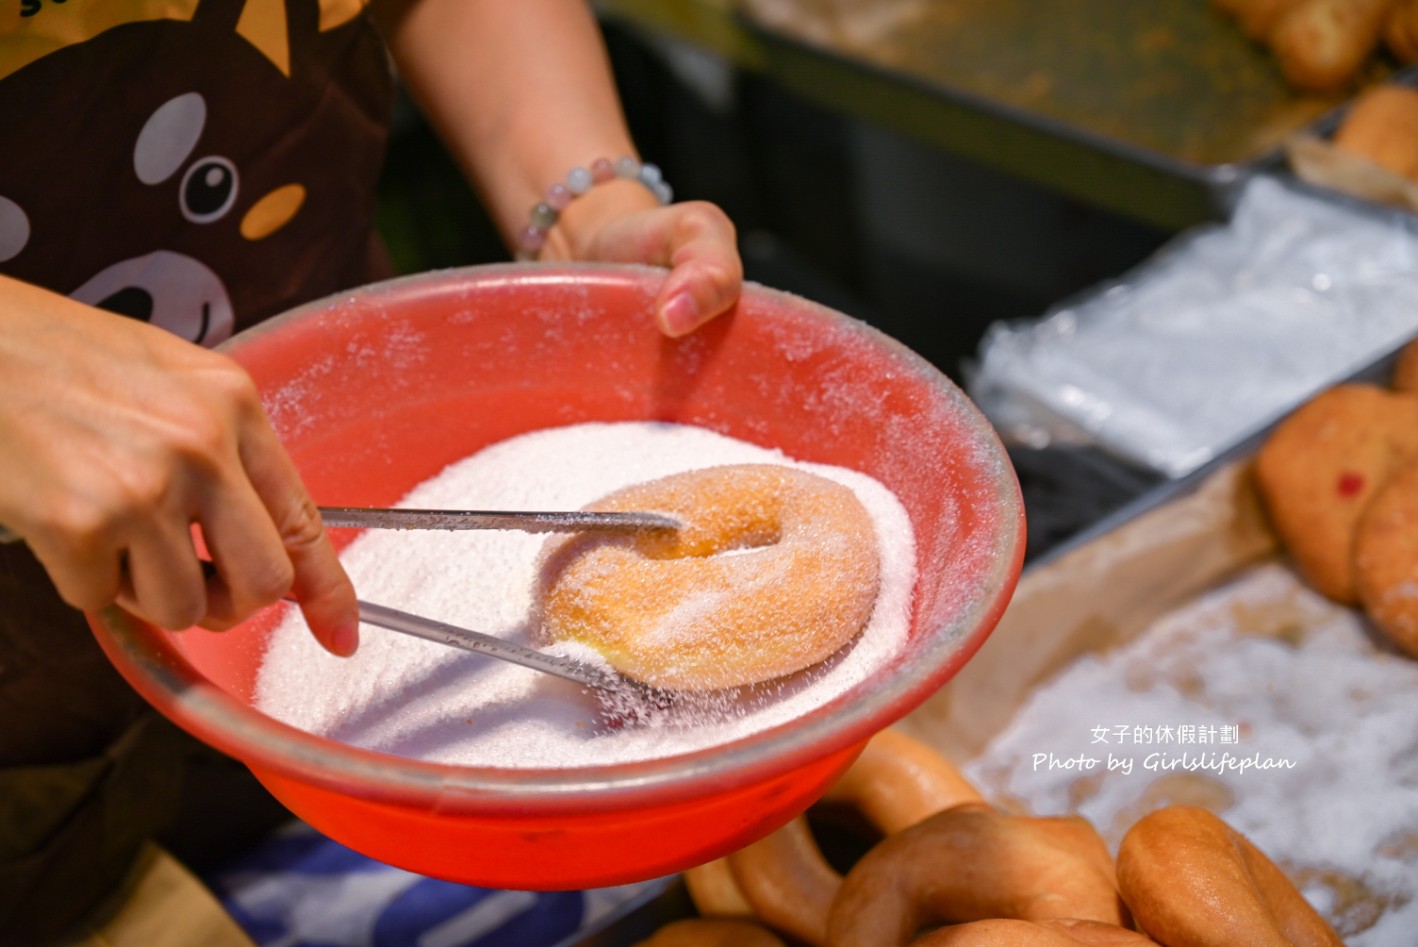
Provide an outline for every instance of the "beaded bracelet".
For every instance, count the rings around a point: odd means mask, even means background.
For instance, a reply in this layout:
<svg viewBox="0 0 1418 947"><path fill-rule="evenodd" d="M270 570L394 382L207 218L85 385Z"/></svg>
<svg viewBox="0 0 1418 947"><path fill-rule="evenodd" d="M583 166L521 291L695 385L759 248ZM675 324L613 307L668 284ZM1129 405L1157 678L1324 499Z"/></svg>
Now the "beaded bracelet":
<svg viewBox="0 0 1418 947"><path fill-rule="evenodd" d="M663 181L660 169L655 165L641 162L634 157L624 156L613 162L607 158L597 158L588 168L579 166L569 172L565 181L552 184L547 190L545 199L532 209L529 223L521 232L516 258L520 261L534 261L543 247L548 233L557 222L561 213L574 198L585 194L595 185L617 179L638 181L651 191L662 206L672 202L672 189Z"/></svg>

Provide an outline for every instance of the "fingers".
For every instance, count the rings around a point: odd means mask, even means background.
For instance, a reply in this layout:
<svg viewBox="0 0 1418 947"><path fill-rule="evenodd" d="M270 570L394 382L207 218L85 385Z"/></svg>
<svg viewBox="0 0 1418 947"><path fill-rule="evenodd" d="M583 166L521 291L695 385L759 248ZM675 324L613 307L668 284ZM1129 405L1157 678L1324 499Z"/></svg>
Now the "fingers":
<svg viewBox="0 0 1418 947"><path fill-rule="evenodd" d="M207 612L199 624L211 630L224 630L233 626L258 609L276 601L290 592L294 579L294 572L280 534L261 500L248 482L208 497L201 510L202 535L214 568L206 580Z"/></svg>
<svg viewBox="0 0 1418 947"><path fill-rule="evenodd" d="M123 564L121 553L112 547L97 549L60 548L43 533L25 539L35 556L44 567L61 598L72 607L82 610L95 611L113 603L121 592Z"/></svg>
<svg viewBox="0 0 1418 947"><path fill-rule="evenodd" d="M732 307L739 297L743 280L742 263L737 250L734 226L717 207L702 201L669 206L663 211L674 215L665 248L666 259L655 261L672 268L656 302L656 319L662 331L672 337L686 335Z"/></svg>
<svg viewBox="0 0 1418 947"><path fill-rule="evenodd" d="M163 628L177 630L189 628L201 620L207 611L207 594L200 567L188 532L171 521L154 519L151 528L139 534L122 556L121 588L115 600L129 611Z"/></svg>
<svg viewBox="0 0 1418 947"><path fill-rule="evenodd" d="M733 307L741 292L743 272L733 224L720 208L707 202L693 201L629 213L608 220L590 243L584 258L609 262L635 262L667 267L671 270L655 301L655 319L661 330L670 337L684 336Z"/></svg>
<svg viewBox="0 0 1418 947"><path fill-rule="evenodd" d="M296 599L313 634L326 649L339 656L349 656L357 649L359 636L358 605L354 589L325 531L315 504L306 491L295 468L263 416L261 422L249 431L241 446L242 461L252 485L278 535L291 569L290 594Z"/></svg>

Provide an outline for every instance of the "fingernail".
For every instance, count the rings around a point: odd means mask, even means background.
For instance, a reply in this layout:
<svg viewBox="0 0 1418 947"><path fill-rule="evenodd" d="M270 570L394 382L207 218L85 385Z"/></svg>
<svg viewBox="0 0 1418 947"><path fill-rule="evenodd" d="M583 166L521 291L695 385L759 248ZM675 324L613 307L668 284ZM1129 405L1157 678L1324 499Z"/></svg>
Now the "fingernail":
<svg viewBox="0 0 1418 947"><path fill-rule="evenodd" d="M684 335L695 329L700 321L700 313L697 301L688 293L679 293L671 298L663 307L662 316L665 332L672 336Z"/></svg>
<svg viewBox="0 0 1418 947"><path fill-rule="evenodd" d="M331 638L331 649L334 654L343 657L351 657L356 651L359 644L359 624L357 620L340 624L335 629Z"/></svg>

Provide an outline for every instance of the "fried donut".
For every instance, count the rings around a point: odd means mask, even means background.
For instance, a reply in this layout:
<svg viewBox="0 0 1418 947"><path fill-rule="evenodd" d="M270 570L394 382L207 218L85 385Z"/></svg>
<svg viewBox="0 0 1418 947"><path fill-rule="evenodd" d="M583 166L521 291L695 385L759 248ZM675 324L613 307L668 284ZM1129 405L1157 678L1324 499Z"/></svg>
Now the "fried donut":
<svg viewBox="0 0 1418 947"><path fill-rule="evenodd" d="M980 795L942 755L922 742L889 728L873 735L855 761L824 795L824 801L847 805L859 811L875 829L889 835L953 805L980 801ZM842 877L824 858L805 819L801 816L768 837L725 858L739 895L766 924L814 946L823 942L828 911L842 883ZM718 888L706 894L726 909L734 907L732 897ZM696 897L696 906L707 913Z"/></svg>
<svg viewBox="0 0 1418 947"><path fill-rule="evenodd" d="M1169 947L1343 947L1342 941L1275 864L1243 836L1207 809L1187 806L1171 806L1156 810L1134 823L1120 844L1116 868L1122 895L1140 929Z"/></svg>
<svg viewBox="0 0 1418 947"><path fill-rule="evenodd" d="M980 794L945 757L924 743L896 730L888 729L875 734L854 762L822 798L824 802L846 804L860 811L871 824L884 834L892 834L947 808L966 802L983 801Z"/></svg>
<svg viewBox="0 0 1418 947"><path fill-rule="evenodd" d="M820 476L785 466L746 464L699 469L622 489L591 505L589 509L611 511L647 510L671 515L682 522L680 530L623 536L581 534L550 546L541 573L542 624L553 640L588 644L624 674L656 686L685 690L709 690L762 682L801 670L831 657L864 628L874 608L880 577L879 549L871 516L849 488Z"/></svg>
<svg viewBox="0 0 1418 947"><path fill-rule="evenodd" d="M941 928L914 940L909 947L1081 947L1157 947L1156 942L1142 934L1115 925L1072 919L1046 919L1038 921L1026 921L1015 919L989 919Z"/></svg>
<svg viewBox="0 0 1418 947"><path fill-rule="evenodd" d="M726 857L737 886L760 920L773 929L814 947L824 943L828 914L843 882L842 876L826 861L814 839L806 818L798 816L774 833Z"/></svg>
<svg viewBox="0 0 1418 947"><path fill-rule="evenodd" d="M753 906L747 901L735 880L727 858L720 858L683 871L683 878L689 895L699 914L709 917L738 918L752 918L756 916Z"/></svg>
<svg viewBox="0 0 1418 947"><path fill-rule="evenodd" d="M959 923L996 918L1031 920L1074 918L1125 927L1126 912L1117 889L1113 862L1103 839L1088 822L1078 817L1031 817L1010 815L981 803L966 803L939 813L878 843L849 871L828 915L826 947L899 947L908 943L929 922Z"/></svg>
<svg viewBox="0 0 1418 947"><path fill-rule="evenodd" d="M1333 91L1352 83L1379 42L1390 0L1303 0L1280 15L1269 36L1269 44L1286 79L1297 88L1317 92Z"/></svg>
<svg viewBox="0 0 1418 947"><path fill-rule="evenodd" d="M1254 469L1258 488L1278 537L1290 553L1300 574L1318 591L1336 602L1353 605L1358 601L1353 565L1355 532L1362 512L1381 484L1403 466L1418 457L1418 398L1385 390L1375 385L1345 384L1326 390L1295 411L1277 426L1259 450Z"/></svg>
<svg viewBox="0 0 1418 947"><path fill-rule="evenodd" d="M1357 155L1395 175L1418 181L1418 90L1391 82L1373 86L1357 97L1347 111L1333 137L1333 144L1336 148Z"/></svg>
<svg viewBox="0 0 1418 947"><path fill-rule="evenodd" d="M1392 385L1397 391L1412 395L1418 395L1418 341L1413 341L1404 346L1399 353L1393 370Z"/></svg>
<svg viewBox="0 0 1418 947"><path fill-rule="evenodd" d="M1394 0L1386 16L1383 31L1384 42L1389 51L1398 62L1405 65L1418 61L1418 0Z"/></svg>
<svg viewBox="0 0 1418 947"><path fill-rule="evenodd" d="M1365 611L1379 629L1408 654L1418 658L1418 460L1391 478L1379 491L1360 518L1355 541L1355 572L1360 601Z"/></svg>
<svg viewBox="0 0 1418 947"><path fill-rule="evenodd" d="M661 928L649 938L638 943L635 947L787 947L782 940L758 924L746 920L715 918L692 918L672 922Z"/></svg>
<svg viewBox="0 0 1418 947"><path fill-rule="evenodd" d="M1252 38L1261 41L1267 40L1276 24L1287 11L1298 4L1301 0L1213 0L1213 6L1237 20L1242 29Z"/></svg>

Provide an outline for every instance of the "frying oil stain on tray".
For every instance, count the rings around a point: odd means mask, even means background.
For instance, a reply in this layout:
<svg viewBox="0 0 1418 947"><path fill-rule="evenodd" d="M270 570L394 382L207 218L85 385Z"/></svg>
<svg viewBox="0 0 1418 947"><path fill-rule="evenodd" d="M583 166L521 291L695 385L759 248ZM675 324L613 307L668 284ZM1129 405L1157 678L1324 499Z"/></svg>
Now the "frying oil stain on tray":
<svg viewBox="0 0 1418 947"><path fill-rule="evenodd" d="M777 452L695 427L647 421L550 428L509 439L453 464L409 493L398 505L416 508L577 509L621 487L697 468L738 463L769 463L800 467L849 487L863 504L875 527L881 560L881 584L875 608L865 630L841 653L821 665L710 705L689 701L688 710L633 727L609 724L595 697L567 681L365 625L359 652L347 660L323 652L293 610L273 632L257 685L257 707L296 727L362 747L435 762L476 766L566 768L666 757L718 745L792 720L821 706L866 680L904 647L909 627L916 562L912 523L894 494L873 477L845 468L797 462ZM538 643L531 625L538 560L547 537L514 532L375 531L360 535L341 555L361 598L530 645ZM569 644L556 646L559 653L596 661L590 650Z"/></svg>

